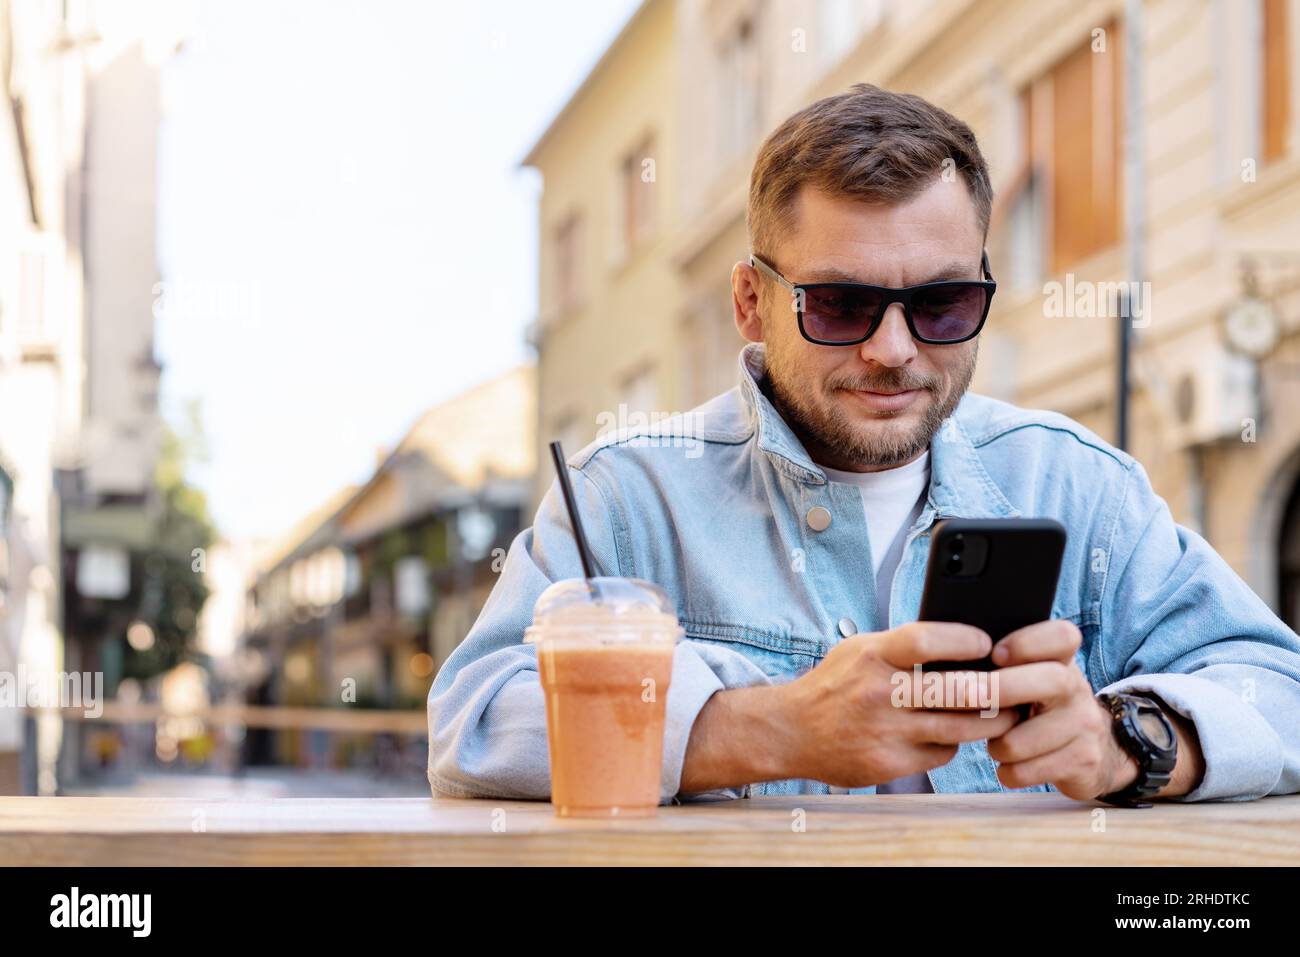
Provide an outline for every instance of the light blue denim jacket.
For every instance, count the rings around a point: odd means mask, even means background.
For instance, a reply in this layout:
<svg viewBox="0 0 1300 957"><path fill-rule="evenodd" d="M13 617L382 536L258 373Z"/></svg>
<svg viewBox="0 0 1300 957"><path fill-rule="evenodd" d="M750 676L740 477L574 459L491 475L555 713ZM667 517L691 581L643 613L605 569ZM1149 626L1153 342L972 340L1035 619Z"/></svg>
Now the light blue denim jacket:
<svg viewBox="0 0 1300 957"><path fill-rule="evenodd" d="M1069 540L1051 616L1075 621L1084 637L1077 661L1095 689L1149 691L1195 723L1206 764L1203 782L1183 800L1248 799L1300 790L1300 641L1198 534L1177 525L1138 462L1063 415L1023 409L969 392L932 442L930 491L895 574L887 620L891 628L917 619L931 528L940 517L1052 517L1066 525ZM679 645L668 695L661 801L676 800L691 726L709 697L721 689L787 680L817 664L840 639L841 618L868 632L878 622L869 541L858 488L829 481L758 387L763 374L764 348L751 343L741 351L739 386L656 429L617 431L569 457L570 474L599 573L656 581L673 598L687 638ZM496 585L472 630L439 672L429 695L429 781L436 794L546 799L549 779L545 715L533 646L521 642L537 598L552 581L581 576L581 566L557 483L552 483L531 527L513 541ZM928 773L934 792L1002 791L985 742L963 744L955 758ZM832 789L817 781L782 780L688 797L723 798L754 794L826 793ZM805 518L815 505L830 510L830 527L815 532Z"/></svg>

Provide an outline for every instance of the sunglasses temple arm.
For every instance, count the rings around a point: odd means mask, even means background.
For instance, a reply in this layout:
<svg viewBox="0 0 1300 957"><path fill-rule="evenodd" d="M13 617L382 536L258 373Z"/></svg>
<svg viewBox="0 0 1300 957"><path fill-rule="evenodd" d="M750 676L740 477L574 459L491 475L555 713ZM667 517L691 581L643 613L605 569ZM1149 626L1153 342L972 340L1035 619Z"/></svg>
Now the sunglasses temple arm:
<svg viewBox="0 0 1300 957"><path fill-rule="evenodd" d="M794 292L796 287L784 277L778 273L764 261L756 256L750 255L750 265L761 273L776 281L789 291Z"/></svg>

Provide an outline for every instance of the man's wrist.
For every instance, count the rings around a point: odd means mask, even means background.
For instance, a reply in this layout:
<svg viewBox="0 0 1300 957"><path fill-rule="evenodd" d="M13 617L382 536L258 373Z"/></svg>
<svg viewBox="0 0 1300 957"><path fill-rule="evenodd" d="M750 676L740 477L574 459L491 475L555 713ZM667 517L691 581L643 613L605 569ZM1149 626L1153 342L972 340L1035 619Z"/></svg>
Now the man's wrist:
<svg viewBox="0 0 1300 957"><path fill-rule="evenodd" d="M1168 781L1159 791L1150 796L1154 798L1172 798L1187 794L1199 786L1204 774L1204 759L1194 723L1169 707L1155 693L1133 692L1157 705L1174 730L1177 742L1175 764ZM1112 723L1110 737L1111 759L1108 785L1100 794L1111 795L1124 791L1137 781L1142 769L1138 762L1121 743ZM1110 709L1102 698L1098 697L1096 702L1110 715Z"/></svg>
<svg viewBox="0 0 1300 957"><path fill-rule="evenodd" d="M1177 760L1169 782L1156 796L1161 797L1176 797L1185 795L1198 788L1204 776L1205 764L1195 723L1171 708L1155 694L1149 692L1146 696L1155 702L1174 727L1177 738Z"/></svg>
<svg viewBox="0 0 1300 957"><path fill-rule="evenodd" d="M1113 759L1109 785L1101 794L1112 794L1124 791L1136 782L1141 772L1140 767L1134 757L1126 751L1118 742L1113 740L1112 734L1112 747Z"/></svg>
<svg viewBox="0 0 1300 957"><path fill-rule="evenodd" d="M743 786L757 781L776 780L791 776L797 750L795 727L789 716L793 713L788 685L759 685L718 691L705 704L692 727L682 773L680 792L686 794Z"/></svg>

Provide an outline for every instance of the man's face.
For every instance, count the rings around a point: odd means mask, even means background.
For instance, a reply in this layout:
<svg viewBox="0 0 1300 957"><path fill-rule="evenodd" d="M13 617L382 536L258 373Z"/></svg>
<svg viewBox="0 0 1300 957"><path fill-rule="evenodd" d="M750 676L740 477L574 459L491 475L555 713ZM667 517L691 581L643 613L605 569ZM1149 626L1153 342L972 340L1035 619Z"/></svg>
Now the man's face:
<svg viewBox="0 0 1300 957"><path fill-rule="evenodd" d="M791 293L770 279L760 276L746 264L733 275L738 324L746 338L766 343L769 396L817 462L843 470L870 471L903 465L919 457L966 391L975 367L977 339L951 346L918 343L910 334L901 304L891 303L878 329L866 342L850 347L811 344L800 335ZM758 250L776 259L773 264L790 282L853 281L899 288L942 279L982 279L980 267L983 237L970 195L961 177L950 183L936 177L934 184L909 201L893 206L870 204L805 187L795 201L793 227L772 250ZM746 283L758 283L757 297Z"/></svg>

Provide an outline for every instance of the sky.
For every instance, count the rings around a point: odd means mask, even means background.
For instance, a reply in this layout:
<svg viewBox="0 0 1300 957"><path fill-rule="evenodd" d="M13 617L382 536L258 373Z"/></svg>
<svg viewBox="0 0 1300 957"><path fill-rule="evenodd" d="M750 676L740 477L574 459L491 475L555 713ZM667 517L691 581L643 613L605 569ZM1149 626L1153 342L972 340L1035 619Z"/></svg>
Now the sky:
<svg viewBox="0 0 1300 957"><path fill-rule="evenodd" d="M197 4L184 47L163 68L164 110L159 163L159 266L164 285L156 314L164 415L178 423L188 403L197 400L210 454L191 469L224 536L241 539L278 535L340 488L367 479L381 450L392 447L425 408L528 359L523 330L536 313L538 175L518 164L635 9L639 0L493 0L489 2L312 2L222 0Z"/></svg>

